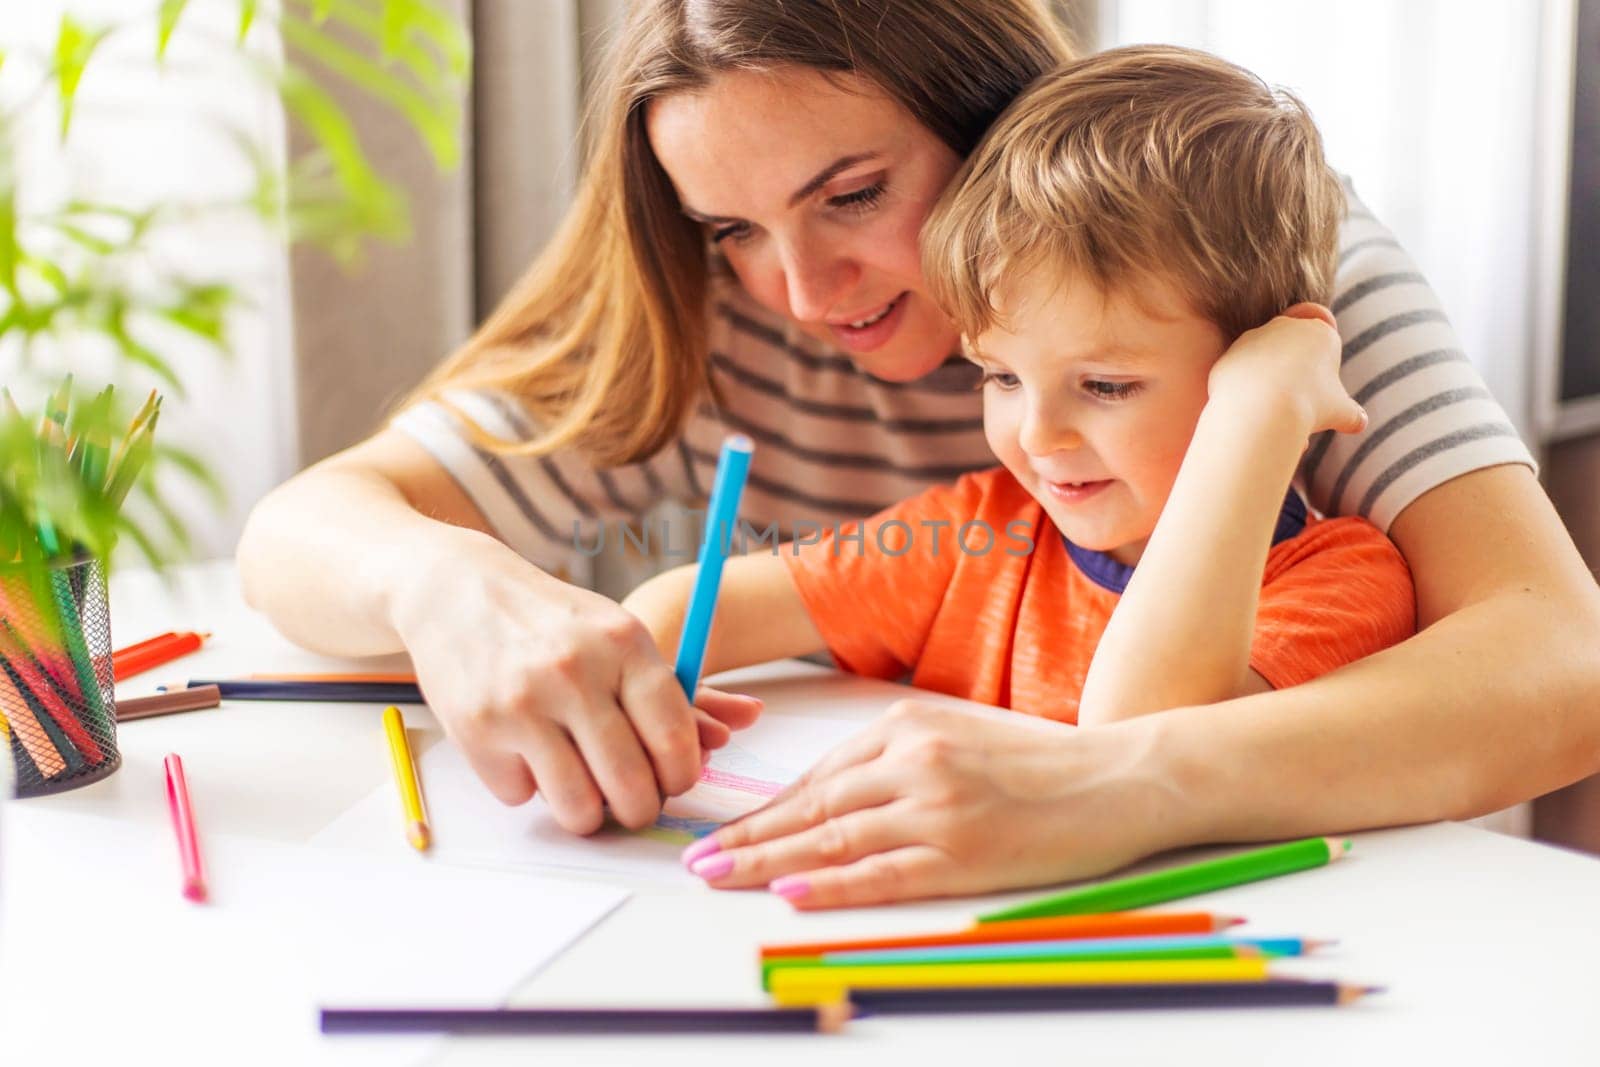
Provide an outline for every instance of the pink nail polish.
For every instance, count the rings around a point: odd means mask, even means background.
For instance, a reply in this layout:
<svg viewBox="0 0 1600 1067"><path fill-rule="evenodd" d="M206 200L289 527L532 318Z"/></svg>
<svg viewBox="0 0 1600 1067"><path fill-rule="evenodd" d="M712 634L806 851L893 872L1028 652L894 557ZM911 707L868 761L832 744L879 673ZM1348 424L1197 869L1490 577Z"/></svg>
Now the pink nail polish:
<svg viewBox="0 0 1600 1067"><path fill-rule="evenodd" d="M706 856L689 865L691 873L705 880L713 880L729 873L733 866L733 857L725 853L719 853Z"/></svg>
<svg viewBox="0 0 1600 1067"><path fill-rule="evenodd" d="M714 837L706 836L694 842L685 848L680 858L685 866L692 867L695 862L707 856L712 855L720 851L721 847Z"/></svg>
<svg viewBox="0 0 1600 1067"><path fill-rule="evenodd" d="M791 901L801 898L809 894L811 887L809 880L802 876L789 875L778 878L769 883L769 890Z"/></svg>

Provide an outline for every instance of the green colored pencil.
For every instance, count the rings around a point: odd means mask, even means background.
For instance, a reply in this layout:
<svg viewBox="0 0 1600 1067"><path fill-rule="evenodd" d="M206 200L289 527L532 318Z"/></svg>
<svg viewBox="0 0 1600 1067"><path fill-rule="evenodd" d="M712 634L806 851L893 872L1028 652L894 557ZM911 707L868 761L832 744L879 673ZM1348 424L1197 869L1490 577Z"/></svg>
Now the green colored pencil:
<svg viewBox="0 0 1600 1067"><path fill-rule="evenodd" d="M1344 856L1352 846L1348 840L1317 837L1076 889L977 917L979 923L1131 910L1320 866Z"/></svg>

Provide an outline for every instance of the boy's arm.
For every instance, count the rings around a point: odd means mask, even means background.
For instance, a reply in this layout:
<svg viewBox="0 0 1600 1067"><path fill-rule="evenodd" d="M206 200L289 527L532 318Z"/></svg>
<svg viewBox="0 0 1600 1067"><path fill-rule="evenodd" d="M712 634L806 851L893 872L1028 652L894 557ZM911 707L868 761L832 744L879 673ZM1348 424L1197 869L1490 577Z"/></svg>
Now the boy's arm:
<svg viewBox="0 0 1600 1067"><path fill-rule="evenodd" d="M1079 725L1096 725L1175 707L1207 704L1271 687L1249 667L1259 592L1277 514L1309 435L1325 428L1351 432L1364 427L1365 415L1338 383L1339 341L1329 313L1313 305L1298 305L1264 327L1244 334L1214 366L1209 382L1210 394L1164 510L1096 651L1080 701Z"/></svg>
<svg viewBox="0 0 1600 1067"><path fill-rule="evenodd" d="M707 675L738 667L825 650L825 641L812 622L790 576L788 565L778 553L762 553L728 559L725 563L703 671ZM622 606L643 621L668 664L673 662L697 569L695 564L669 570L643 583L623 600Z"/></svg>

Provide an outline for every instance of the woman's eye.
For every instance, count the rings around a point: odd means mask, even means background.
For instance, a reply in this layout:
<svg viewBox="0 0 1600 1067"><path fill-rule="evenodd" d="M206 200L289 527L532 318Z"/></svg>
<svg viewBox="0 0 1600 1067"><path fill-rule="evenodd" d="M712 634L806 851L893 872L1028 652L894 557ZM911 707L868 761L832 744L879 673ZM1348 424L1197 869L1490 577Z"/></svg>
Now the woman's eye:
<svg viewBox="0 0 1600 1067"><path fill-rule="evenodd" d="M868 210L883 194L886 185L882 180L862 189L830 197L827 203L832 207L860 211Z"/></svg>
<svg viewBox="0 0 1600 1067"><path fill-rule="evenodd" d="M735 244L743 241L749 236L750 230L746 224L740 223L714 229L712 233L712 239L714 243L721 243L732 238Z"/></svg>
<svg viewBox="0 0 1600 1067"><path fill-rule="evenodd" d="M1142 387L1142 383L1136 381L1118 382L1095 380L1089 380L1084 383L1084 389L1097 399L1110 400L1124 400L1137 393Z"/></svg>

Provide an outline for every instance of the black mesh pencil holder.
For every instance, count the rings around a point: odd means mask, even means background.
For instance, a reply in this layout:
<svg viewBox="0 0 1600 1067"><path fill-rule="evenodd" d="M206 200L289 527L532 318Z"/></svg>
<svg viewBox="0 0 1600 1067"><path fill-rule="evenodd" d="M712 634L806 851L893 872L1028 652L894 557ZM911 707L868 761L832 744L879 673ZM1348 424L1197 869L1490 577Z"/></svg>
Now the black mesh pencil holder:
<svg viewBox="0 0 1600 1067"><path fill-rule="evenodd" d="M0 567L0 713L5 719L0 731L16 765L17 797L41 795L86 785L114 772L121 762L116 740L108 595L104 568L98 559L83 558L46 568Z"/></svg>

